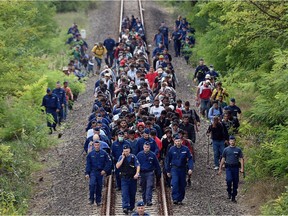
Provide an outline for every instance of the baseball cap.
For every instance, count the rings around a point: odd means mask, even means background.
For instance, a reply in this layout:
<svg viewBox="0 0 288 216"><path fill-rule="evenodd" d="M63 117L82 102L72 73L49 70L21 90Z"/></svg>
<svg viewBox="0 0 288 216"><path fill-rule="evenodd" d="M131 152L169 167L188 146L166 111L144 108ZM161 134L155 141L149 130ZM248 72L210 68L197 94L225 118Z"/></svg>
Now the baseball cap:
<svg viewBox="0 0 288 216"><path fill-rule="evenodd" d="M174 140L179 140L180 138L181 137L177 134L176 134L173 136Z"/></svg>
<svg viewBox="0 0 288 216"><path fill-rule="evenodd" d="M124 144L123 149L129 149L130 148L129 145L125 145Z"/></svg>
<svg viewBox="0 0 288 216"><path fill-rule="evenodd" d="M116 134L119 136L119 135L124 136L124 132L120 131Z"/></svg>
<svg viewBox="0 0 288 216"><path fill-rule="evenodd" d="M232 102L236 102L235 98L231 98L230 101Z"/></svg>
<svg viewBox="0 0 288 216"><path fill-rule="evenodd" d="M210 79L211 78L210 74L206 74L205 77L205 79Z"/></svg>
<svg viewBox="0 0 288 216"><path fill-rule="evenodd" d="M150 130L147 128L145 129L144 130L145 135L146 134L150 134Z"/></svg>
<svg viewBox="0 0 288 216"><path fill-rule="evenodd" d="M49 88L47 88L46 92L49 93L51 92L51 89Z"/></svg>
<svg viewBox="0 0 288 216"><path fill-rule="evenodd" d="M235 140L236 139L235 136L231 135L232 136L229 136L230 141L231 140Z"/></svg>

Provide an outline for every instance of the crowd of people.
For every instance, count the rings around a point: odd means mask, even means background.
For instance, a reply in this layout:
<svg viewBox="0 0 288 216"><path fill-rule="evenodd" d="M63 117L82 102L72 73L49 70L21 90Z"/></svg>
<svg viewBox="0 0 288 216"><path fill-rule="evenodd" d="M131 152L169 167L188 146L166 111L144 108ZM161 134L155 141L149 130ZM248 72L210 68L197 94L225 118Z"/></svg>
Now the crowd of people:
<svg viewBox="0 0 288 216"><path fill-rule="evenodd" d="M206 133L211 135L214 153L214 164L220 175L225 160L226 170L231 169L231 173L227 190L230 198L235 201L238 183L235 174L239 168L238 161L242 161L241 171L243 171L243 156L241 150L237 148L237 157L232 150L224 150L225 144L235 149L235 135L238 131L239 123L237 114L241 114L240 108L235 105L235 99L231 97L229 106L225 102L229 95L219 80L215 82L219 77L213 66L207 67L202 58L195 72L195 81L199 83L196 97L200 107L200 116L197 110L193 109L189 101L183 101L177 97L176 86L178 80L173 65L173 59L169 49L170 40L174 40L175 57L183 56L185 60L189 61L191 47L195 45L194 30L185 18L177 17L174 30L172 33L163 21L159 26L159 30L154 37L155 47L151 55L153 60L150 64L145 31L139 18L132 15L131 17L124 17L122 23L122 31L119 36L119 42L115 41L109 34L103 42L96 43L88 56L92 54L96 67L95 73L99 75L94 87L93 92L95 98L86 128L87 136L84 145L84 149L87 154L87 158L85 175L89 182L89 204L102 205L102 189L104 177L114 172L117 190L121 191L123 212L128 214L134 210L138 179L141 187L142 199L137 205L143 213L143 206L152 206L153 187L158 184L162 174L165 179L166 186L172 187L172 200L175 205L183 205L186 187L191 185L191 178L195 156L194 146L201 119L207 118L211 123ZM64 102L52 94L54 112L59 112ZM69 31L76 35L67 42L72 43L82 38L73 26ZM85 55L88 45L84 42L74 50ZM78 60L83 65L82 54ZM51 90L47 88L47 95L51 94ZM50 108L46 106L46 112L49 113ZM106 65L102 65L103 57ZM232 181L234 186L232 191L231 186Z"/></svg>

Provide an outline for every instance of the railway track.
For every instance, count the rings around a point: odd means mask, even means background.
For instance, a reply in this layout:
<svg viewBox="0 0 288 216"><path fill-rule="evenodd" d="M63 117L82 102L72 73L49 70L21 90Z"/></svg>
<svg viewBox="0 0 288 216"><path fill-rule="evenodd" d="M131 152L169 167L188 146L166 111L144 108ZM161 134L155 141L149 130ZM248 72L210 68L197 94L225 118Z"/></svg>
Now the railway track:
<svg viewBox="0 0 288 216"><path fill-rule="evenodd" d="M115 181L114 174L105 178L105 187L103 191L103 204L100 211L99 207L93 207L92 214L97 215L101 214L102 215L124 215L122 207L122 200L121 191L116 191L115 185ZM160 185L155 188L152 201L153 205L145 208L147 213L148 211L152 215L163 215L165 216L172 215L172 208L170 194L170 189L165 187L163 176L162 176L160 181ZM142 4L141 0L121 0L121 4L119 24L119 34L121 31L123 18L127 16L130 17L133 15L140 18L145 32L146 31L144 21ZM137 187L136 202L142 200L142 195L139 191L140 188L138 179Z"/></svg>

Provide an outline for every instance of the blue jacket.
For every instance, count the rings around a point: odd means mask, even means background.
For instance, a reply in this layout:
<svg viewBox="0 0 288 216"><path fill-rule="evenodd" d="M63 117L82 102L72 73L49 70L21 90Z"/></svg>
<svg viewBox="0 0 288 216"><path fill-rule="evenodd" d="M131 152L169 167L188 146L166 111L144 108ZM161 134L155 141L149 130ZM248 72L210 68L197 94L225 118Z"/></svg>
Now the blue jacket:
<svg viewBox="0 0 288 216"><path fill-rule="evenodd" d="M115 141L112 143L111 150L111 154L113 157L114 161L116 161L117 162L119 158L122 154L123 150L123 146L126 145L128 145L130 147L129 141L128 143L125 139L123 142L120 143L117 139L117 141Z"/></svg>
<svg viewBox="0 0 288 216"><path fill-rule="evenodd" d="M56 94L51 93L53 94L51 95L45 95L43 98L42 103L42 107L43 105L46 109L46 112L49 113L56 112L56 109L59 109L59 111L61 107L60 104L59 99Z"/></svg>
<svg viewBox="0 0 288 216"><path fill-rule="evenodd" d="M86 170L85 174L91 175L90 174L91 172L100 171L104 170L106 173L110 173L112 168L112 163L111 159L108 154L104 151L100 149L98 152L95 150L91 151L88 155L86 159Z"/></svg>
<svg viewBox="0 0 288 216"><path fill-rule="evenodd" d="M106 41L105 39L103 44L109 53L110 50L110 52L113 51L113 47L114 48L116 43L115 42L112 38L107 38Z"/></svg>
<svg viewBox="0 0 288 216"><path fill-rule="evenodd" d="M163 53L163 51L165 47L164 46L161 48L157 47L153 50L152 57L153 57L158 53Z"/></svg>
<svg viewBox="0 0 288 216"><path fill-rule="evenodd" d="M129 142L131 150L131 153L135 155L137 155L138 152L137 139L134 139L133 141L129 139L126 141Z"/></svg>
<svg viewBox="0 0 288 216"><path fill-rule="evenodd" d="M191 169L193 169L193 162L191 154L188 148L188 147L182 145L180 148L175 147L177 146L172 146L169 150L166 161L166 169L167 173L169 173L171 172L171 168L179 168L186 169L186 165L188 164L188 168Z"/></svg>
<svg viewBox="0 0 288 216"><path fill-rule="evenodd" d="M60 88L56 88L51 92L57 95L59 99L61 105L64 104L66 104L66 94L64 89Z"/></svg>
<svg viewBox="0 0 288 216"><path fill-rule="evenodd" d="M150 142L150 150L156 154L154 155L158 155L159 151L159 149L155 141L155 140L150 137L147 139L149 140L147 140L142 137L138 139L137 143L138 149L138 153L142 151L143 149L144 143L146 142Z"/></svg>
<svg viewBox="0 0 288 216"><path fill-rule="evenodd" d="M153 152L149 151L150 152L146 153L143 151L142 151L137 154L137 157L140 164L141 170L140 168L140 172L145 172L156 171L154 172L158 175L160 175L161 171L160 165L158 160L156 156Z"/></svg>

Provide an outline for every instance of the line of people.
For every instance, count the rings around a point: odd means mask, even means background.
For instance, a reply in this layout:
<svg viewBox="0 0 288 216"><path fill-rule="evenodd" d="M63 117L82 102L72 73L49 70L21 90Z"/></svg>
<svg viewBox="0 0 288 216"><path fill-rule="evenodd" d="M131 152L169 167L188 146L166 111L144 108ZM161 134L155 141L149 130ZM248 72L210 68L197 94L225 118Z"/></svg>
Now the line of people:
<svg viewBox="0 0 288 216"><path fill-rule="evenodd" d="M87 152L86 177L89 181L90 194L89 199L90 204L102 205L101 194L104 175L108 175L114 170L117 190L121 191L123 212L128 215L135 207L135 200L138 178L141 186L143 203L148 206L153 205L152 198L154 184L158 185L163 172L168 186L172 186L172 196L174 204L181 205L185 195L186 183L191 184L190 178L186 178L187 174L191 176L195 158L194 145L196 138L195 133L198 129L200 122L200 118L195 110L191 108L188 100L183 104L182 100L177 98L175 87L177 80L176 74L172 62L172 58L167 49L157 49L151 66L149 62L145 35L143 27L139 18L131 16L123 18L122 30L119 41L109 48L113 53L108 56L113 56L100 72L93 91L95 99L86 129L87 137L83 148ZM162 23L159 29L167 28ZM109 35L107 39L113 39ZM160 163L164 165L162 169Z"/></svg>

